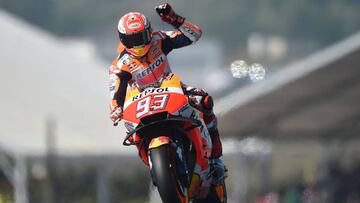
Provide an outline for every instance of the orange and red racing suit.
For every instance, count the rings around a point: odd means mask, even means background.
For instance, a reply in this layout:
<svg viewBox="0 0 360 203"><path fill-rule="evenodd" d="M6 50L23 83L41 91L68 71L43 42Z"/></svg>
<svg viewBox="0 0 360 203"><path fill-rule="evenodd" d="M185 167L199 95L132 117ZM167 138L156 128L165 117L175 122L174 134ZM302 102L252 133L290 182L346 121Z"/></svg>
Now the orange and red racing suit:
<svg viewBox="0 0 360 203"><path fill-rule="evenodd" d="M126 50L124 46L120 43L118 47L118 57L113 62L109 70L110 80L111 103L110 106L112 111L116 107L123 107L124 102L128 85L138 88L141 90L151 86L156 86L160 85L162 81L171 71L168 61L167 56L172 50L186 46L196 42L200 38L202 33L199 27L185 20L182 25L178 27L178 31L172 31L166 32L162 31L152 32L151 47L146 55L140 58L132 57ZM217 158L221 156L222 152L222 147L217 128L216 121L217 120L212 110L212 100L209 113L204 113L204 120L209 130L213 144L212 157Z"/></svg>
<svg viewBox="0 0 360 203"><path fill-rule="evenodd" d="M126 50L124 46L120 43L118 47L118 57L113 62L109 70L110 80L110 89L112 101L110 105L112 109L118 106L123 107L128 84L132 85L142 90L151 86L156 86L162 82L162 81L171 71L168 61L167 56L172 50L186 46L196 42L200 38L202 33L199 27L185 20L183 24L178 29L178 31L172 31L166 32L162 31L152 32L151 47L146 55L140 58L132 57Z"/></svg>

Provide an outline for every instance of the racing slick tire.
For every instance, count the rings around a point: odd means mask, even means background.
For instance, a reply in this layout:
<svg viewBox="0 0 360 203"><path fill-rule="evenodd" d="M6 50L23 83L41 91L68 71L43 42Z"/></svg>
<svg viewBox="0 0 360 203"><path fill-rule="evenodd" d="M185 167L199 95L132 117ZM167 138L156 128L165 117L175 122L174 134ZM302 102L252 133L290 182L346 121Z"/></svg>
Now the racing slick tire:
<svg viewBox="0 0 360 203"><path fill-rule="evenodd" d="M189 202L187 189L181 185L180 181L176 177L175 167L173 163L173 159L169 157L171 148L169 145L163 145L156 148L150 149L151 173L154 179L163 203L187 203Z"/></svg>

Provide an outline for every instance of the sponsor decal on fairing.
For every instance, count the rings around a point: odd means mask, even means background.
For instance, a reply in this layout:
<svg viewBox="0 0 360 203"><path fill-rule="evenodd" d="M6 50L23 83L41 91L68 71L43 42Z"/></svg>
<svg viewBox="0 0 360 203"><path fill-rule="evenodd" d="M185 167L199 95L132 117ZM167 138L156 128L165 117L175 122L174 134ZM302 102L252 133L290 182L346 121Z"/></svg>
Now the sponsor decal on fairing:
<svg viewBox="0 0 360 203"><path fill-rule="evenodd" d="M128 121L124 120L125 128L129 131L131 131L135 129L138 124L136 123L135 123Z"/></svg>
<svg viewBox="0 0 360 203"><path fill-rule="evenodd" d="M173 87L167 87L165 88L148 88L141 92L140 94L136 95L129 99L125 101L124 105L124 109L126 109L129 105L138 100L145 97L146 96L155 94L166 93L174 93L183 94L183 92L181 88Z"/></svg>

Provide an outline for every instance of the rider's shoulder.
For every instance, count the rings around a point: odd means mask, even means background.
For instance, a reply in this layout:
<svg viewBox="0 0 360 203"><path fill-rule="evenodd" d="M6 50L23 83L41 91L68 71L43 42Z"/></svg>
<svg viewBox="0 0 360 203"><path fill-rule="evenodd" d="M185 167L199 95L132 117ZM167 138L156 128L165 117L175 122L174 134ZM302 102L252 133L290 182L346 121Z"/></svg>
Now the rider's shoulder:
<svg viewBox="0 0 360 203"><path fill-rule="evenodd" d="M127 52L124 52L120 53L116 59L115 59L110 67L109 72L111 74L117 74L121 72L121 70L129 71L129 66L131 62L131 60L130 56Z"/></svg>
<svg viewBox="0 0 360 203"><path fill-rule="evenodd" d="M121 53L126 51L125 48L125 46L120 42L118 45L117 49L117 53L120 54L121 54Z"/></svg>

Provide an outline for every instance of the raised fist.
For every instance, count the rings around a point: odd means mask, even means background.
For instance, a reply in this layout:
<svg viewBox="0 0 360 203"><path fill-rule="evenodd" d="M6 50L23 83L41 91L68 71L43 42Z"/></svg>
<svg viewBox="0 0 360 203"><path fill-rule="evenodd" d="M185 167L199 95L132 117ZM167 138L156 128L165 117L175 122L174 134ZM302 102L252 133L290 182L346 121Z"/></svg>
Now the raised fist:
<svg viewBox="0 0 360 203"><path fill-rule="evenodd" d="M171 4L165 3L160 5L156 7L155 8L156 12L157 12L163 21L173 25L176 27L178 27L184 22L184 18L176 14L170 5Z"/></svg>

